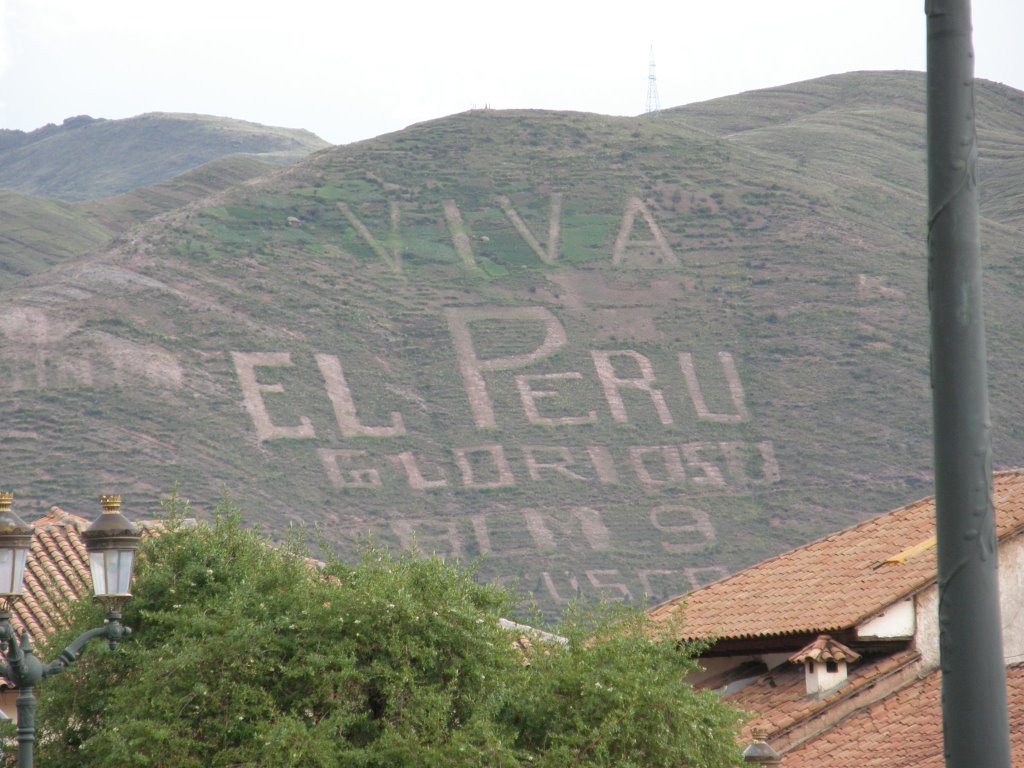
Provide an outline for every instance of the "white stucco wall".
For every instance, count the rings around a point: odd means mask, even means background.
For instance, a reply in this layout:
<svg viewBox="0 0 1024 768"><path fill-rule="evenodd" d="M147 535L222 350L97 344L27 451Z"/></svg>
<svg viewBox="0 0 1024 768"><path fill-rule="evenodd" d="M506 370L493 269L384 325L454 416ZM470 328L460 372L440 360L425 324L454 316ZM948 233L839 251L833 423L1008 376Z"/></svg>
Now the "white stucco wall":
<svg viewBox="0 0 1024 768"><path fill-rule="evenodd" d="M811 694L828 691L843 682L847 679L847 664L844 660L837 663L835 672L828 672L826 662L808 662L804 664L805 678L805 683L808 694Z"/></svg>
<svg viewBox="0 0 1024 768"><path fill-rule="evenodd" d="M1004 658L1009 662L1024 661L1024 536L1019 536L1003 544L999 551L1000 597Z"/></svg>
<svg viewBox="0 0 1024 768"><path fill-rule="evenodd" d="M1002 628L1003 654L1007 662L1024 661L1024 536L1018 536L1000 544L998 558L1001 620ZM938 594L936 584L916 596L917 630L914 643L922 656L922 662L928 666L939 666L938 615Z"/></svg>
<svg viewBox="0 0 1024 768"><path fill-rule="evenodd" d="M926 590L918 594L915 601L917 614L916 623L917 627L914 644L922 656L922 663L927 667L937 666L939 661L938 642L938 617L937 586L933 584Z"/></svg>
<svg viewBox="0 0 1024 768"><path fill-rule="evenodd" d="M893 604L872 618L864 622L856 628L858 639L869 640L912 638L915 633L915 606L912 597Z"/></svg>

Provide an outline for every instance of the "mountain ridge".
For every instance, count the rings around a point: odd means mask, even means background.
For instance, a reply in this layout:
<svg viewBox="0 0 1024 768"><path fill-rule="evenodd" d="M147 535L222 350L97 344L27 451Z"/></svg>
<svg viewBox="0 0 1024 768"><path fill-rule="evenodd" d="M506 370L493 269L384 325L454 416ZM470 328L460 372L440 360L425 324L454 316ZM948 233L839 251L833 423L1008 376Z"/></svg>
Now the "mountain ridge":
<svg viewBox="0 0 1024 768"><path fill-rule="evenodd" d="M49 125L31 132L5 131L0 136L0 186L29 194L73 202L113 196L162 182L226 155L246 155L277 163L287 163L330 145L307 130L276 128L234 119L182 113L155 112L118 120L96 119L86 116L68 119L60 126Z"/></svg>

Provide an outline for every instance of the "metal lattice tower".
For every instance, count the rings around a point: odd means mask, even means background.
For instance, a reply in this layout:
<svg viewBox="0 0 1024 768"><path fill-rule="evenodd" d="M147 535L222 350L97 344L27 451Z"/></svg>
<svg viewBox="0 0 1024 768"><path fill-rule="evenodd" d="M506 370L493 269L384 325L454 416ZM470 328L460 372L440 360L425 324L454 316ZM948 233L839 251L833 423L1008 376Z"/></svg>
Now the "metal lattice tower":
<svg viewBox="0 0 1024 768"><path fill-rule="evenodd" d="M657 115L660 111L660 104L657 89L654 54L653 53L653 46L651 46L650 52L649 69L648 84L645 115Z"/></svg>

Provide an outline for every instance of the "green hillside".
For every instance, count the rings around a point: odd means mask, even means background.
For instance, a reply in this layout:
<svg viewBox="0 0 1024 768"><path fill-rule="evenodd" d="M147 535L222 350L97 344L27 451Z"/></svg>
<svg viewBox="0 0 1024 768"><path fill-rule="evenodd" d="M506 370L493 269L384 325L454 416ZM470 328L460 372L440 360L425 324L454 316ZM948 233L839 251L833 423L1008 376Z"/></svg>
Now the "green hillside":
<svg viewBox="0 0 1024 768"><path fill-rule="evenodd" d="M3 213L0 223L0 286L11 285L17 279L41 271L72 256L97 250L108 243L113 233L111 229L74 206L45 198L28 196L9 190L0 189L0 209Z"/></svg>
<svg viewBox="0 0 1024 768"><path fill-rule="evenodd" d="M61 126L50 125L32 132L0 131L0 187L71 202L109 197L168 180L207 163L230 155L254 157L271 163L286 164L331 145L307 131L272 127L226 118L187 114L149 113L132 118L117 120L94 119L86 116L67 119Z"/></svg>
<svg viewBox="0 0 1024 768"><path fill-rule="evenodd" d="M0 442L5 476L27 518L55 503L83 512L83 499L117 488L143 516L175 481L202 511L226 488L255 522L277 533L294 524L313 527L344 553L364 537L482 561L482 577L515 580L551 613L576 594L651 601L689 589L756 560L929 492L930 457L923 175L923 76L910 73L856 73L684 107L650 119L536 111L471 111L330 151L148 221L105 253L55 267L0 292ZM997 464L1024 464L1024 412L1014 386L1023 352L1019 210L987 192L983 229ZM979 82L979 119L983 176L1012 189L1024 166L1012 129L1024 116L1018 93Z"/></svg>
<svg viewBox="0 0 1024 768"><path fill-rule="evenodd" d="M112 229L122 231L163 213L169 212L254 178L276 171L278 166L265 160L250 156L229 155L211 161L168 180L112 197L86 201L79 204L81 210Z"/></svg>
<svg viewBox="0 0 1024 768"><path fill-rule="evenodd" d="M230 187L279 169L280 163L249 155L229 154L188 170L176 177L114 196L71 204L45 197L30 196L8 189L0 189L0 209L5 213L0 219L0 283L10 287L18 280L79 256L105 249L116 235L126 239L132 228L153 217L180 208ZM117 159L127 174L141 161L139 157L127 150ZM89 147L79 148L87 155ZM87 179L83 187L91 186Z"/></svg>

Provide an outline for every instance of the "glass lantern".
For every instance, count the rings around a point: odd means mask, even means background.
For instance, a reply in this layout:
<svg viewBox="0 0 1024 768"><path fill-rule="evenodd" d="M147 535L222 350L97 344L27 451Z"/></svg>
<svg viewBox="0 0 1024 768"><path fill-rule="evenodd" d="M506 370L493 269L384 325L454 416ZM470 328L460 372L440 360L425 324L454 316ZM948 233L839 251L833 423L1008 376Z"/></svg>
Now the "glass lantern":
<svg viewBox="0 0 1024 768"><path fill-rule="evenodd" d="M8 608L12 601L21 596L26 563L34 532L34 528L20 519L12 510L14 494L10 492L0 491L0 599Z"/></svg>
<svg viewBox="0 0 1024 768"><path fill-rule="evenodd" d="M100 496L103 513L82 535L88 552L95 597L113 609L131 597L130 589L134 558L141 537L138 527L120 513L121 496Z"/></svg>

